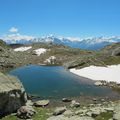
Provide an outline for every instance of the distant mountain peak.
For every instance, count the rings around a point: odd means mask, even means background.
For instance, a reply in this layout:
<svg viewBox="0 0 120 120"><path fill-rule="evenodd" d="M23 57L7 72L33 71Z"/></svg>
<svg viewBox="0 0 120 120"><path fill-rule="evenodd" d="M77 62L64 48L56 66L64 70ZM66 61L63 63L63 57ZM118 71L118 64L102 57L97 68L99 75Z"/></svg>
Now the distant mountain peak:
<svg viewBox="0 0 120 120"><path fill-rule="evenodd" d="M24 44L31 43L41 42L46 43L51 43L51 42L55 44L62 44L68 46L70 46L76 48L86 49L95 50L100 49L107 45L114 43L120 42L120 37L118 36L106 37L100 36L102 37L95 37L83 39L81 39L78 37L69 37L55 36L52 34L50 34L50 35L39 38L33 37L34 36L29 36L17 34L12 34L14 35L9 35L4 38L3 39L9 44L20 43Z"/></svg>

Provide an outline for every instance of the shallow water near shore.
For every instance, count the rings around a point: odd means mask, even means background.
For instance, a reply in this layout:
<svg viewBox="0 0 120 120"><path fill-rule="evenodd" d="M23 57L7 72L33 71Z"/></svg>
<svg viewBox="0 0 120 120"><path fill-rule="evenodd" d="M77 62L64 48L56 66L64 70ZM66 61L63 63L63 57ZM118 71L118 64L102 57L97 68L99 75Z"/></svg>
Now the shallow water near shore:
<svg viewBox="0 0 120 120"><path fill-rule="evenodd" d="M43 66L32 65L28 66L24 66L13 70L8 73L10 74L18 77L23 84L26 90L26 92L32 95L41 96L42 98L51 99L60 99L64 97L69 97L86 96L97 96L101 97L112 96L118 96L117 94L110 89L105 87L98 87L93 84L93 81L90 80L82 77L77 76L64 69L63 67L59 66Z"/></svg>

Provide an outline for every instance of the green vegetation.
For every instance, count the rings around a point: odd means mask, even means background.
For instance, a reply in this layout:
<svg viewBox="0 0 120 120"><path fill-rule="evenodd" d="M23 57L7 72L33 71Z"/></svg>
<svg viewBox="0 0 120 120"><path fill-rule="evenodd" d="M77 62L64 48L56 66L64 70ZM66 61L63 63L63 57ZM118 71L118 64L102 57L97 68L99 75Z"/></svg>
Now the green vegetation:
<svg viewBox="0 0 120 120"><path fill-rule="evenodd" d="M51 109L47 108L36 108L34 109L38 112L37 113L33 118L33 120L39 120L37 119L42 120L46 120L50 115L49 114L53 111Z"/></svg>
<svg viewBox="0 0 120 120"><path fill-rule="evenodd" d="M49 108L39 108L35 107L35 109L37 113L38 114L34 115L32 119L35 120L46 120L50 115L48 114L52 112L53 111ZM23 120L18 118L14 115L14 114L13 115L9 115L5 117L4 117L0 120Z"/></svg>
<svg viewBox="0 0 120 120"><path fill-rule="evenodd" d="M120 64L120 56L111 56L107 57L107 58L103 60L104 63L108 65Z"/></svg>
<svg viewBox="0 0 120 120"><path fill-rule="evenodd" d="M107 113L103 113L95 118L95 120L108 120L113 117L113 113L109 112Z"/></svg>
<svg viewBox="0 0 120 120"><path fill-rule="evenodd" d="M0 120L22 120L13 115L9 115L4 117Z"/></svg>
<svg viewBox="0 0 120 120"><path fill-rule="evenodd" d="M31 119L36 120L46 120L50 115L48 114L52 112L52 110L48 108L35 108L37 112L36 116L35 114L34 117ZM103 113L96 117L95 120L108 120L113 117L113 113L111 112L107 112L109 113ZM14 115L9 115L5 117L0 120L23 120L18 118Z"/></svg>

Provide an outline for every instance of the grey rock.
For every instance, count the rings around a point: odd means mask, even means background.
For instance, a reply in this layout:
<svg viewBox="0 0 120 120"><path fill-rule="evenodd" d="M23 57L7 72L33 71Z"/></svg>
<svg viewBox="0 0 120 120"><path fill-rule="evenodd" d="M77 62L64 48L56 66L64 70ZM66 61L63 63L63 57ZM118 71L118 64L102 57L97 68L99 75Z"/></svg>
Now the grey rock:
<svg viewBox="0 0 120 120"><path fill-rule="evenodd" d="M75 108L80 107L80 103L77 102L73 100L74 101L72 101L70 106L73 107L77 107Z"/></svg>
<svg viewBox="0 0 120 120"><path fill-rule="evenodd" d="M34 106L39 107L44 107L48 105L50 101L48 100L40 100L36 102L35 101Z"/></svg>
<svg viewBox="0 0 120 120"><path fill-rule="evenodd" d="M58 109L57 107L53 113L53 115L57 116L58 115L62 114L68 109L65 107L58 107Z"/></svg>
<svg viewBox="0 0 120 120"><path fill-rule="evenodd" d="M62 101L65 102L71 102L72 100L68 98L63 98Z"/></svg>
<svg viewBox="0 0 120 120"><path fill-rule="evenodd" d="M22 106L21 108L20 106L20 110L19 108L17 112L17 117L21 118L22 119L28 119L32 118L32 116L36 113L34 109L32 107L28 106Z"/></svg>

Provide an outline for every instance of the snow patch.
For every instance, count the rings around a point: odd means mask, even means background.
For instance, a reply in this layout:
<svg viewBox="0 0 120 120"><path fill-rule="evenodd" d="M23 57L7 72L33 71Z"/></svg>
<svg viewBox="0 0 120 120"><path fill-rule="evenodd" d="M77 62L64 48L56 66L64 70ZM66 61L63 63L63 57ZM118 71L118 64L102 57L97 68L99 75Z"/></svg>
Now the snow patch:
<svg viewBox="0 0 120 120"><path fill-rule="evenodd" d="M82 76L90 79L98 81L96 80L100 81L98 80L104 80L109 82L112 81L119 83L120 83L120 64L118 65L113 65L105 67L91 66L80 69L70 69L70 73L71 72L79 76Z"/></svg>
<svg viewBox="0 0 120 120"><path fill-rule="evenodd" d="M32 48L32 46L28 46L30 47L23 47L15 48L14 51L17 52L23 52L28 50Z"/></svg>
<svg viewBox="0 0 120 120"><path fill-rule="evenodd" d="M41 56L40 55L45 53L45 52L48 50L44 48L40 48L35 50L34 50L37 56Z"/></svg>
<svg viewBox="0 0 120 120"><path fill-rule="evenodd" d="M56 57L54 56L50 56L49 58L44 61L44 63L55 64Z"/></svg>

